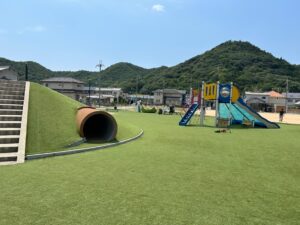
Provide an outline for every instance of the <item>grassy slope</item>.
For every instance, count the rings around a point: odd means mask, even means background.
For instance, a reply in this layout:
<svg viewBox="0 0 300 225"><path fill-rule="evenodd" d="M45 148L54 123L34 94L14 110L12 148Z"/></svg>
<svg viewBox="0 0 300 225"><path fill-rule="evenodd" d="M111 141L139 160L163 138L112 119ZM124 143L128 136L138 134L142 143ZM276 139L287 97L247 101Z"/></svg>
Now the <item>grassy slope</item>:
<svg viewBox="0 0 300 225"><path fill-rule="evenodd" d="M231 134L216 134L213 128L187 127L177 127L179 117L131 113L120 113L119 118L142 127L146 134L140 139L131 143L106 150L33 161L17 166L1 167L1 190L0 199L1 205L0 216L2 224L68 224L163 224L199 224L212 225L229 224L286 225L299 224L300 192L299 188L300 184L299 144L300 126L282 125L282 129L234 129Z"/></svg>
<svg viewBox="0 0 300 225"><path fill-rule="evenodd" d="M31 83L28 125L27 146L27 153L34 153L47 152L53 150L57 150L68 144L72 143L80 138L76 131L75 116L76 110L81 104L71 99L52 90L35 83Z"/></svg>
<svg viewBox="0 0 300 225"><path fill-rule="evenodd" d="M81 104L74 100L49 89L34 83L31 83L30 98L29 117L27 143L27 154L66 150L64 147L80 139L80 138L76 130L75 118L76 110ZM118 129L117 140L122 140L137 135L140 129L126 121L119 120L117 113L115 115L118 125ZM85 144L75 148L93 146L96 144Z"/></svg>

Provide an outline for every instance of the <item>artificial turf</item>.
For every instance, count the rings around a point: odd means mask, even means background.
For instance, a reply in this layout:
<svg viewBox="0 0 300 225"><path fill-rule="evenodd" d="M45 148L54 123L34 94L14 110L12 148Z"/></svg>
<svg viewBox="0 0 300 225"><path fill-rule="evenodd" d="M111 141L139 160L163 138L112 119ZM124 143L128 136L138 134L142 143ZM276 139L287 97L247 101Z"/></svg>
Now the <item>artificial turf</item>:
<svg viewBox="0 0 300 225"><path fill-rule="evenodd" d="M215 133L215 128L194 126L186 127L178 127L179 116L168 116L122 112L118 112L118 118L143 129L145 133L142 138L127 144L104 150L73 155L30 161L20 165L1 167L0 224L85 224L128 224L132 225L151 224L174 225L179 224L228 225L255 225L297 225L300 220L300 166L299 162L300 126L292 125L281 125L281 129L232 129L232 133Z"/></svg>
<svg viewBox="0 0 300 225"><path fill-rule="evenodd" d="M91 144L87 143L79 146L69 148L65 147L81 139L77 131L75 120L77 110L82 104L72 99L50 89L35 83L31 83L30 91L29 106L28 127L26 147L26 154L45 153L45 152L62 151L77 148L81 148L93 146L102 144ZM120 120L116 117L118 125L118 133L115 141L118 141L130 138L138 134L140 130L138 127L133 125L126 121Z"/></svg>

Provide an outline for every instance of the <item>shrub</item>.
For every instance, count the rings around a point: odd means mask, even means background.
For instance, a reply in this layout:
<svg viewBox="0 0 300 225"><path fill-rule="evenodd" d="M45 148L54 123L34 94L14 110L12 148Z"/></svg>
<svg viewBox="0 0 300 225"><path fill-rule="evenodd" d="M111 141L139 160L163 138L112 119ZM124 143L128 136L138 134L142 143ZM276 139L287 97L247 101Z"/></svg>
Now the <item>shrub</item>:
<svg viewBox="0 0 300 225"><path fill-rule="evenodd" d="M155 107L151 108L144 108L142 105L141 111L144 113L156 113L157 111Z"/></svg>

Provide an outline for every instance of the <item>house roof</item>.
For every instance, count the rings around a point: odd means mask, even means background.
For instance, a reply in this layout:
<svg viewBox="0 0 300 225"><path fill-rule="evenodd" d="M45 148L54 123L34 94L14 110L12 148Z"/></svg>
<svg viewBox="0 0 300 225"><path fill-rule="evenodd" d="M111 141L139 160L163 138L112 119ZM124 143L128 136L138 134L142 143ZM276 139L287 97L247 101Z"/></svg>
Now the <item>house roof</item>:
<svg viewBox="0 0 300 225"><path fill-rule="evenodd" d="M269 92L261 92L263 93L257 92L245 92L245 94L249 96L249 95L260 96L266 96L280 98L284 98L284 95L281 94L275 91L271 91Z"/></svg>
<svg viewBox="0 0 300 225"><path fill-rule="evenodd" d="M279 98L283 98L285 97L281 94L275 91L271 91L267 93L270 95L268 96L273 97Z"/></svg>
<svg viewBox="0 0 300 225"><path fill-rule="evenodd" d="M153 92L153 93L157 93L162 92L160 93L172 94L170 93L175 94L173 93L180 94L186 94L186 91L185 90L171 89L159 89L154 91Z"/></svg>
<svg viewBox="0 0 300 225"><path fill-rule="evenodd" d="M83 84L85 83L81 81L70 77L53 77L51 78L50 78L42 80L42 82L53 82L68 83L74 83Z"/></svg>
<svg viewBox="0 0 300 225"><path fill-rule="evenodd" d="M288 93L288 98L300 98L300 93ZM283 96L286 97L286 93L282 93Z"/></svg>
<svg viewBox="0 0 300 225"><path fill-rule="evenodd" d="M258 96L256 95L263 96L269 96L269 94L265 92L260 93L262 92L245 92L246 95L254 95Z"/></svg>
<svg viewBox="0 0 300 225"><path fill-rule="evenodd" d="M0 66L0 71L9 69L11 67L9 66Z"/></svg>
<svg viewBox="0 0 300 225"><path fill-rule="evenodd" d="M100 88L100 91L122 91L122 89L120 88ZM97 87L89 87L91 88L87 87L84 87L84 90L87 91L90 89L92 91L99 91L99 88Z"/></svg>
<svg viewBox="0 0 300 225"><path fill-rule="evenodd" d="M111 88L107 87L109 88L100 88L101 91L120 91L123 89L119 88Z"/></svg>

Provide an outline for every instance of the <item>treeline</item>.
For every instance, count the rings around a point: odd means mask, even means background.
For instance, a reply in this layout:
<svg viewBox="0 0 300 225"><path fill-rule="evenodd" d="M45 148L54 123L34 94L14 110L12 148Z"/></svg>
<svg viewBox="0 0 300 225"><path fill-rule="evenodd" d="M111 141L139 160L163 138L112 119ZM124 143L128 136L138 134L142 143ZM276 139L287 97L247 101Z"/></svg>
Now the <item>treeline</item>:
<svg viewBox="0 0 300 225"><path fill-rule="evenodd" d="M90 82L94 85L104 87L122 87L126 92L133 93L137 92L147 94L151 93L154 89L169 88L187 89L191 86L197 88L200 84L202 80L209 82L228 82L232 81L238 85L242 90L257 91L266 91L273 90L280 91L285 91L286 81L288 78L290 91L296 92L300 92L300 65L293 65L282 59L277 58L253 45L248 42L236 41L228 41L202 54L192 58L182 63L172 67L163 67L151 69L145 69L129 63L118 63L111 66L101 72L79 71L74 72L66 71L52 71L34 62L27 62L29 67L29 79L36 82L49 77L58 76L65 76L79 79L87 83ZM24 72L25 62L15 62L0 57L0 65L9 65L19 73L21 78L24 78Z"/></svg>

